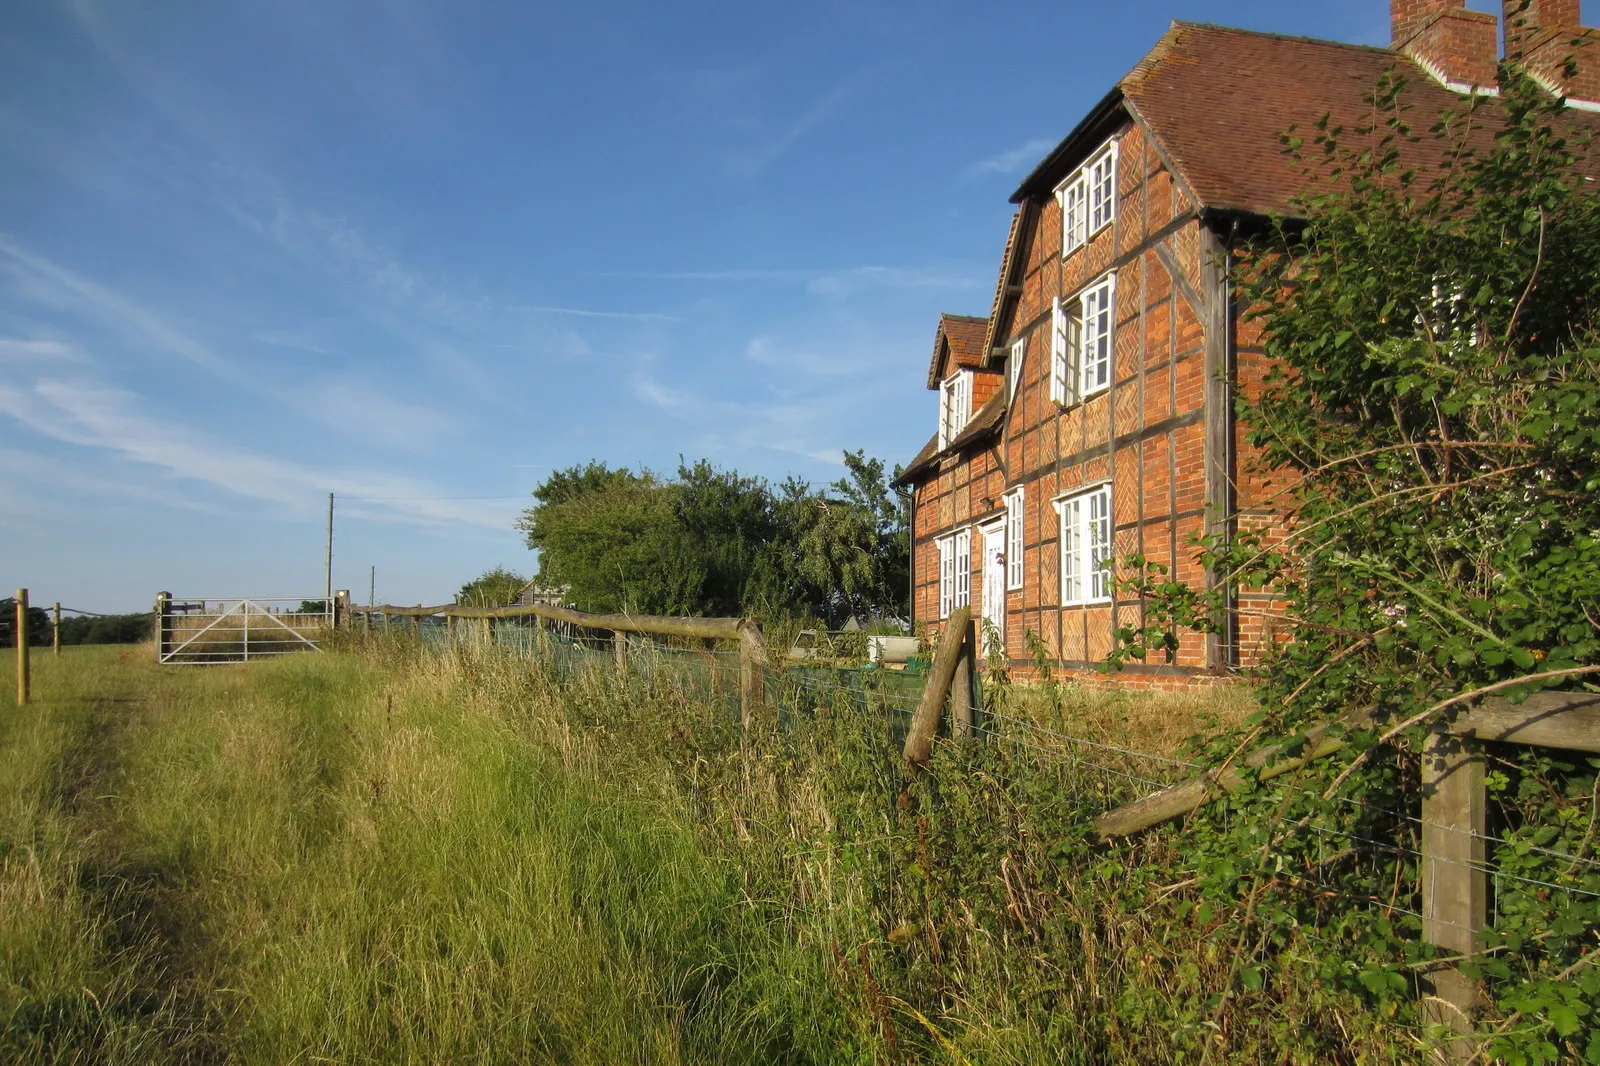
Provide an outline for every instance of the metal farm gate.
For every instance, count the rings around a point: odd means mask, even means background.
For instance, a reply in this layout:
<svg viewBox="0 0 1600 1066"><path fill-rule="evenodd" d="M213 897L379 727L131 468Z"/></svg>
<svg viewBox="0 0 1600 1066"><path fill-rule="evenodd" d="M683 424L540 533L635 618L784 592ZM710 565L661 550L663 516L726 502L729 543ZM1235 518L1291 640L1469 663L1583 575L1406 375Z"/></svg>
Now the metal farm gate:
<svg viewBox="0 0 1600 1066"><path fill-rule="evenodd" d="M159 663L171 665L207 665L255 661L308 650L317 652L336 623L335 602L308 598L215 598L179 599L162 592L156 599L156 631ZM303 610L321 604L321 610Z"/></svg>

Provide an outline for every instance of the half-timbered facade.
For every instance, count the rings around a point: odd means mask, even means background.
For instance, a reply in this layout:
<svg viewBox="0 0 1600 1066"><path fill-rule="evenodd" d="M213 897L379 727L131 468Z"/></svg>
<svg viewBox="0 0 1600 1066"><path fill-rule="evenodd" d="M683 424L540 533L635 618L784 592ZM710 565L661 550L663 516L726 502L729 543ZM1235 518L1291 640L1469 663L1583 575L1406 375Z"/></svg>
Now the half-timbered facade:
<svg viewBox="0 0 1600 1066"><path fill-rule="evenodd" d="M1269 216L1291 216L1303 178L1284 153L1278 134L1293 125L1309 129L1323 114L1358 125L1383 74L1398 69L1407 79L1407 102L1423 116L1459 107L1466 92L1494 93L1499 20L1452 0L1392 0L1394 43L1390 50L1176 22L1147 57L1105 97L1020 185L989 317L979 320L946 315L940 324L928 387L940 393L941 426L900 477L913 494L913 617L934 627L956 607L969 603L1013 667L1027 671L1039 646L1059 670L1092 671L1112 649L1117 627L1142 624L1142 602L1118 597L1106 569L1111 560L1140 554L1193 586L1216 580L1195 562L1194 537L1280 522L1271 487L1253 462L1234 408L1236 390L1256 387L1267 370L1257 330L1233 301L1232 257ZM1182 641L1175 662L1135 665L1119 675L1125 681L1182 685L1253 662L1270 639L1270 611L1249 592L1232 590L1231 632ZM1576 2L1543 0L1519 27L1524 39L1545 42L1562 32L1579 36ZM976 352L957 355L950 340L951 323L983 336ZM1579 102L1572 113L1586 122L1600 106ZM1408 147L1426 167L1429 144ZM1565 87L1586 86L1581 70ZM1527 24L1542 11L1546 27Z"/></svg>

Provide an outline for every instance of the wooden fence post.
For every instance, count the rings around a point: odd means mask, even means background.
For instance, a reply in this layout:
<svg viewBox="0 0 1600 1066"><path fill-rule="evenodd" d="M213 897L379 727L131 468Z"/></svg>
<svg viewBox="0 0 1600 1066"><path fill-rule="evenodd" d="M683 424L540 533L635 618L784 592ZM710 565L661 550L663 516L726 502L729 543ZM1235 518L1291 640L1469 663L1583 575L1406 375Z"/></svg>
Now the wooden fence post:
<svg viewBox="0 0 1600 1066"><path fill-rule="evenodd" d="M957 671L957 667L969 634L971 617L970 606L957 608L947 619L936 650L933 664L919 702L903 751L905 760L914 766L924 765L931 756L933 740Z"/></svg>
<svg viewBox="0 0 1600 1066"><path fill-rule="evenodd" d="M171 594L167 592L161 592L156 596L154 615L154 626L157 645L158 663L162 661L166 654L169 641L171 613Z"/></svg>
<svg viewBox="0 0 1600 1066"><path fill-rule="evenodd" d="M740 658L740 719L741 729L747 729L764 714L766 690L765 671L768 662L765 642L758 624L751 620L745 619L739 622Z"/></svg>
<svg viewBox="0 0 1600 1066"><path fill-rule="evenodd" d="M976 621L968 621L951 686L950 709L953 735L964 740L972 735L975 722L974 680L977 646Z"/></svg>
<svg viewBox="0 0 1600 1066"><path fill-rule="evenodd" d="M420 618L416 615L410 615L411 632L413 643L420 644L421 640L420 635Z"/></svg>
<svg viewBox="0 0 1600 1066"><path fill-rule="evenodd" d="M452 646L457 642L458 623L458 618L454 615L446 615L446 644Z"/></svg>
<svg viewBox="0 0 1600 1066"><path fill-rule="evenodd" d="M1424 939L1449 955L1471 956L1478 950L1478 932L1486 924L1488 883L1485 865L1486 800L1483 753L1475 741L1447 733L1442 725L1428 735L1422 758L1422 906ZM1481 989L1452 964L1431 973L1432 994L1424 1003L1427 1020L1462 1035L1472 1032L1474 1011L1481 1001ZM1450 1041L1445 1050L1449 1061L1464 1061L1473 1053L1471 1042L1459 1037Z"/></svg>
<svg viewBox="0 0 1600 1066"><path fill-rule="evenodd" d="M30 688L29 648L27 628L29 605L29 591L25 588L20 588L16 591L15 604L14 631L17 661L17 706L23 706L29 702Z"/></svg>
<svg viewBox="0 0 1600 1066"><path fill-rule="evenodd" d="M492 617L485 619L484 635L486 643L489 647L493 647L497 644L496 629L496 619Z"/></svg>
<svg viewBox="0 0 1600 1066"><path fill-rule="evenodd" d="M333 625L334 629L349 628L349 622L350 594L348 590L337 590L334 595L333 610Z"/></svg>
<svg viewBox="0 0 1600 1066"><path fill-rule="evenodd" d="M52 646L53 650L53 655L59 657L61 648L61 606L58 600L53 606Z"/></svg>
<svg viewBox="0 0 1600 1066"><path fill-rule="evenodd" d="M619 676L626 677L628 672L628 637L626 632L621 630L613 630L613 640L616 666Z"/></svg>

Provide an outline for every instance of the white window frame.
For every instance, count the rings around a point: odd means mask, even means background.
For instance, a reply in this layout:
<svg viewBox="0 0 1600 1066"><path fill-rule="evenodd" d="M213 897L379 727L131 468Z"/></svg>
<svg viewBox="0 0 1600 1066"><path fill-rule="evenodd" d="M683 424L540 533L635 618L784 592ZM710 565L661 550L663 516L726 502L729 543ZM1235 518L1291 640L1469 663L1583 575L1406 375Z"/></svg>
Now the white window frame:
<svg viewBox="0 0 1600 1066"><path fill-rule="evenodd" d="M970 529L962 529L953 535L955 559L955 593L953 607L957 609L970 605L971 599L972 556L971 549L972 533Z"/></svg>
<svg viewBox="0 0 1600 1066"><path fill-rule="evenodd" d="M1084 398L1109 388L1114 368L1114 345L1116 325L1116 275L1113 270L1083 290L1079 297L1077 349L1073 354L1078 367L1078 398Z"/></svg>
<svg viewBox="0 0 1600 1066"><path fill-rule="evenodd" d="M958 370L943 381L940 386L940 404L939 447L941 451L963 431L969 421L971 413L972 372L968 370Z"/></svg>
<svg viewBox="0 0 1600 1066"><path fill-rule="evenodd" d="M1005 494L1004 499L1006 510L1006 586L1009 591L1023 588L1025 571L1024 564L1025 538L1024 489L1020 486Z"/></svg>
<svg viewBox="0 0 1600 1066"><path fill-rule="evenodd" d="M1027 337L1023 336L1014 341L1011 346L1008 367L1008 401L1015 398L1022 367L1025 358L1027 346Z"/></svg>
<svg viewBox="0 0 1600 1066"><path fill-rule="evenodd" d="M1087 187L1088 229L1090 238L1114 221L1116 212L1118 143L1113 140L1085 166L1084 170Z"/></svg>
<svg viewBox="0 0 1600 1066"><path fill-rule="evenodd" d="M1051 352L1050 393L1052 400L1063 405L1075 404L1080 397L1081 387L1077 365L1077 354L1081 344L1081 331L1080 320L1069 312L1069 302L1057 297L1052 303L1051 326L1052 347Z"/></svg>
<svg viewBox="0 0 1600 1066"><path fill-rule="evenodd" d="M1115 220L1117 197L1118 142L1114 139L1109 141L1082 166L1070 174L1055 190L1062 214L1062 256L1068 255L1089 242L1093 237Z"/></svg>
<svg viewBox="0 0 1600 1066"><path fill-rule="evenodd" d="M939 594L939 618L947 618L955 609L970 605L971 587L971 529L959 530L936 541L940 565Z"/></svg>
<svg viewBox="0 0 1600 1066"><path fill-rule="evenodd" d="M1114 544L1111 484L1105 483L1088 490L1059 497L1054 501L1059 517L1061 603L1066 606L1102 603L1111 601L1111 573L1108 565L1112 559Z"/></svg>
<svg viewBox="0 0 1600 1066"><path fill-rule="evenodd" d="M1087 184L1081 171L1077 171L1056 190L1062 213L1062 238L1063 256L1070 254L1087 242Z"/></svg>
<svg viewBox="0 0 1600 1066"><path fill-rule="evenodd" d="M948 617L952 609L954 564L953 542L952 538L941 538L936 542L939 558L939 600L938 617L942 619Z"/></svg>

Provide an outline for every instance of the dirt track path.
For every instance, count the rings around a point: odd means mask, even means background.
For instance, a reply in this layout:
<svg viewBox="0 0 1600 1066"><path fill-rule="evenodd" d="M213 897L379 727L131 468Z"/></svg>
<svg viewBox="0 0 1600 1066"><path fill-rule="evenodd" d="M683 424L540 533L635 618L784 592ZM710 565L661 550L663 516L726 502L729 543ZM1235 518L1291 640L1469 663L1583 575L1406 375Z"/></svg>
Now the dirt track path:
<svg viewBox="0 0 1600 1066"><path fill-rule="evenodd" d="M203 917L188 887L193 873L183 855L161 855L139 839L126 802L127 749L168 710L159 687L144 693L132 685L86 702L77 716L75 734L53 768L53 798L58 810L78 828L89 848L77 880L80 893L101 929L99 951L104 970L118 975L110 994L99 1002L109 1028L141 1030L147 1044L168 1062L201 1064L225 1061L224 1021L212 994L220 984L218 961L203 928Z"/></svg>

